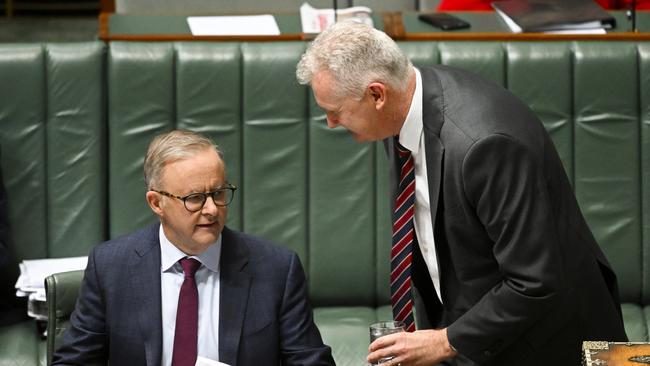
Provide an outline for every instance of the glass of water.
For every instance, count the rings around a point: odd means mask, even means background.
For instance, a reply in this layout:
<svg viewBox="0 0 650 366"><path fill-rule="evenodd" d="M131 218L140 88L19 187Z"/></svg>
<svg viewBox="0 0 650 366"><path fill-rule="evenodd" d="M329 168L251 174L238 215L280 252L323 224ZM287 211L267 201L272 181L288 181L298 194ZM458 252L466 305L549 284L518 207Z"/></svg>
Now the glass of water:
<svg viewBox="0 0 650 366"><path fill-rule="evenodd" d="M370 343L381 337L386 335L405 331L405 326L403 322L399 321L384 321L371 324L369 328L370 338ZM390 360L395 357L386 357L379 360L379 362L371 365L380 365L385 362Z"/></svg>

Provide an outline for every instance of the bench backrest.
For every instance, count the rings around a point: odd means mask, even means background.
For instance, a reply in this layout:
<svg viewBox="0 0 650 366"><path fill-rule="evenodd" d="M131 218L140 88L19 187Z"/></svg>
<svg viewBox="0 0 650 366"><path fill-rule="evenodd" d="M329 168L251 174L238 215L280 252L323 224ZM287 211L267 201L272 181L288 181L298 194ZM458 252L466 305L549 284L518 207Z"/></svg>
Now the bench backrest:
<svg viewBox="0 0 650 366"><path fill-rule="evenodd" d="M230 227L272 239L297 251L308 273L313 305L375 305L388 303L388 254L390 239L386 158L380 143L356 144L343 129L329 130L308 89L295 82L295 66L307 44L300 42L256 43L90 43L66 44L0 44L0 161L8 194L15 260L83 255L95 244L155 221L145 202L142 170L143 152L153 135L174 128L188 128L209 134L224 150L230 181L240 187L229 214ZM417 66L440 63L466 68L496 81L526 101L545 123L561 156L586 219L617 272L623 301L650 304L650 287L647 264L650 257L650 43L586 42L409 42L400 44Z"/></svg>

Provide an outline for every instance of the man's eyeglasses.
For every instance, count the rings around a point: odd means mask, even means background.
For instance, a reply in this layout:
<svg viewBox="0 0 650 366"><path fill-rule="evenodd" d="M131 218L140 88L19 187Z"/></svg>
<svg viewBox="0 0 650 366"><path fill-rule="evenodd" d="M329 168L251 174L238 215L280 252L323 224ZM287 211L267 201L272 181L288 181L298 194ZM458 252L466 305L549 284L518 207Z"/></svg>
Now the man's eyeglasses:
<svg viewBox="0 0 650 366"><path fill-rule="evenodd" d="M165 196L178 199L183 202L186 209L191 212L196 212L202 209L206 201L208 196L210 196L216 206L227 206L231 203L234 196L234 193L237 187L231 184L226 184L228 185L210 192L198 193L194 193L184 196L177 196L164 191L154 190L150 190Z"/></svg>

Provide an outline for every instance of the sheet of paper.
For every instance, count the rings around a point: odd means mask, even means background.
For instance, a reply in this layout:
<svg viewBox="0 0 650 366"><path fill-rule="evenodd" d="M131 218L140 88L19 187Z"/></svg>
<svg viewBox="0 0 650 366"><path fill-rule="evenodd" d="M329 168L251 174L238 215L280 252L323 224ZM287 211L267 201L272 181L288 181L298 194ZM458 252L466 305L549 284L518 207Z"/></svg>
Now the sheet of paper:
<svg viewBox="0 0 650 366"><path fill-rule="evenodd" d="M210 16L188 17L187 21L191 31L192 35L200 36L219 35L280 35L280 31L273 15L252 15L250 16Z"/></svg>
<svg viewBox="0 0 650 366"><path fill-rule="evenodd" d="M46 294L44 282L45 278L52 274L57 273L85 269L87 265L87 257L81 257L55 258L47 259L25 260L19 264L20 271L20 275L15 285L17 297L28 297L28 305L27 314L31 317L41 320L47 320L47 307L44 305L46 300Z"/></svg>
<svg viewBox="0 0 650 366"><path fill-rule="evenodd" d="M26 260L19 264L20 274L15 286L17 290L24 292L35 292L44 288L44 279L51 274L76 270L84 270L87 264L87 257L81 257L59 258L48 259Z"/></svg>
<svg viewBox="0 0 650 366"><path fill-rule="evenodd" d="M216 361L206 358L199 356L198 355L197 360L195 366L230 366L230 365Z"/></svg>
<svg viewBox="0 0 650 366"><path fill-rule="evenodd" d="M608 32L603 28L594 28L592 29L583 29L569 30L565 30L549 31L543 33L552 34L605 34Z"/></svg>

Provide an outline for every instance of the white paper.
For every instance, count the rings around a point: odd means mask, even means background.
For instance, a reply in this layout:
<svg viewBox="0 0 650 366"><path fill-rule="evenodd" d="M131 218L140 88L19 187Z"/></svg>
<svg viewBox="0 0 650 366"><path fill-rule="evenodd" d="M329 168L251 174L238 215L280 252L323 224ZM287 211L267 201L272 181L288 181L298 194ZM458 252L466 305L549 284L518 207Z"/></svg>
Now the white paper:
<svg viewBox="0 0 650 366"><path fill-rule="evenodd" d="M195 366L230 366L230 365L216 361L206 358L199 356L198 355L197 360Z"/></svg>
<svg viewBox="0 0 650 366"><path fill-rule="evenodd" d="M550 34L605 34L608 32L603 28L594 28L593 29L589 29L567 30L547 31L543 33Z"/></svg>
<svg viewBox="0 0 650 366"><path fill-rule="evenodd" d="M300 6L301 23L303 33L320 33L326 29L335 22L334 11L332 8L326 9L317 9L305 2ZM372 11L370 8L363 6L356 6L337 10L337 15L336 20L339 21L350 19L354 20L358 22L373 26L373 22L370 15Z"/></svg>
<svg viewBox="0 0 650 366"><path fill-rule="evenodd" d="M57 258L49 259L25 260L19 264L20 271L20 275L15 285L16 291L16 296L21 297L28 297L33 301L45 301L45 289L44 282L45 278L55 273L86 269L87 257L82 257Z"/></svg>
<svg viewBox="0 0 650 366"><path fill-rule="evenodd" d="M496 12L506 24L513 33L522 33L522 28L515 23L508 15L503 12L498 8L494 7L496 8L494 8Z"/></svg>
<svg viewBox="0 0 650 366"><path fill-rule="evenodd" d="M189 17L187 19L192 35L200 36L221 35L280 35L280 31L273 15L253 15L249 16L211 16Z"/></svg>

